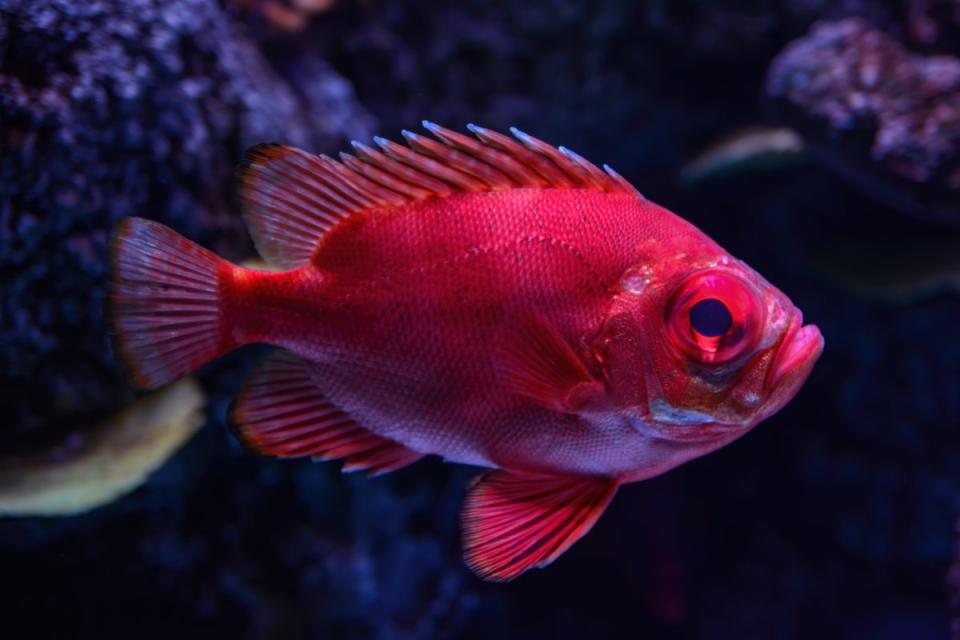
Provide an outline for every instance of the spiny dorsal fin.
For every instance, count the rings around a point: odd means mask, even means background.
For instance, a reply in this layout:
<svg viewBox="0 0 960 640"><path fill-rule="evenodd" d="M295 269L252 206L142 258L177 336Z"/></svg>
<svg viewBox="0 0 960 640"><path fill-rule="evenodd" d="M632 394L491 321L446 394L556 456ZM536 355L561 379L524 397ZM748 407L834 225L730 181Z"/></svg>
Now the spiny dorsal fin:
<svg viewBox="0 0 960 640"><path fill-rule="evenodd" d="M555 148L512 127L514 138L480 127L468 125L476 140L426 121L422 124L437 140L405 130L403 134L409 147L378 137L374 139L379 150L354 141L355 155L340 154L340 161L279 144L261 144L250 149L238 173L245 218L261 256L284 269L298 266L309 260L322 236L345 217L361 211L398 206L427 198L448 196L455 193L502 190L514 188L578 188L640 195L628 182L607 166L602 170L565 147Z"/></svg>

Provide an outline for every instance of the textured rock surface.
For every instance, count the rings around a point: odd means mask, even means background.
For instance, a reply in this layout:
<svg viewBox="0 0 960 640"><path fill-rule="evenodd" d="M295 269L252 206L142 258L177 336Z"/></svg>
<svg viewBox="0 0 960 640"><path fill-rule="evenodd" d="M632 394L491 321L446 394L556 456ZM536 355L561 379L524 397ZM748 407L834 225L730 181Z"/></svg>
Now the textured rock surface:
<svg viewBox="0 0 960 640"><path fill-rule="evenodd" d="M931 217L960 224L960 57L914 55L895 40L861 19L854 18L836 22L816 24L809 34L788 46L771 65L766 92L779 105L786 120L796 123L828 163L853 178L877 198L919 216Z"/></svg>
<svg viewBox="0 0 960 640"><path fill-rule="evenodd" d="M456 513L463 471L451 482L451 469L431 464L432 472L394 476L373 482L340 474L334 465L255 459L229 445L227 434L207 428L133 496L78 518L0 520L0 542L7 584L16 584L26 603L21 611L8 614L19 629L30 623L37 637L123 638L205 637L218 638L404 638L420 640L449 637L463 628L478 606L467 571L461 567L457 546Z"/></svg>
<svg viewBox="0 0 960 640"><path fill-rule="evenodd" d="M0 5L0 116L3 151L0 161L0 409L0 445L19 436L117 406L128 394L110 353L102 310L108 237L113 222L123 216L138 215L159 219L193 238L237 257L248 250L232 192L232 172L246 145L275 139L318 149L338 148L346 137L365 135L371 122L353 99L349 85L321 62L312 60L306 84L295 87L285 81L212 0L102 0L95 2L1 0Z"/></svg>

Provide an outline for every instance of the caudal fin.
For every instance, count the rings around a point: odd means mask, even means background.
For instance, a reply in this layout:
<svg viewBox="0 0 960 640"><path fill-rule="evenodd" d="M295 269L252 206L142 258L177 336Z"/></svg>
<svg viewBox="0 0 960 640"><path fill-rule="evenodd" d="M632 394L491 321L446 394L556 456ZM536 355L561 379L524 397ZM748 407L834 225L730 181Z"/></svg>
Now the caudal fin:
<svg viewBox="0 0 960 640"><path fill-rule="evenodd" d="M136 385L143 388L156 388L185 376L228 349L221 328L219 271L227 263L211 252L182 237L164 225L141 218L126 218L116 225L113 241L113 270L109 300L114 334L114 349L131 374Z"/></svg>

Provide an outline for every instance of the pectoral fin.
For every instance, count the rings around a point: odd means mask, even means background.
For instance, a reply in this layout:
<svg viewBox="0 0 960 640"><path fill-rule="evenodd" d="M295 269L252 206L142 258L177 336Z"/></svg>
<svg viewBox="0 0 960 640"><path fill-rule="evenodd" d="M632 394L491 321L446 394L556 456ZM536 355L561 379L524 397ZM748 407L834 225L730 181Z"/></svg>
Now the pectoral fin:
<svg viewBox="0 0 960 640"><path fill-rule="evenodd" d="M462 531L465 561L480 578L492 581L510 581L530 568L547 566L590 530L616 493L617 483L609 479L543 475L497 470L481 475L469 490L462 513Z"/></svg>
<svg viewBox="0 0 960 640"><path fill-rule="evenodd" d="M493 363L500 381L507 391L523 396L546 408L568 413L576 413L584 408L599 403L605 395L603 384L592 375L573 349L550 321L537 314L530 313L507 319L495 338L493 353Z"/></svg>

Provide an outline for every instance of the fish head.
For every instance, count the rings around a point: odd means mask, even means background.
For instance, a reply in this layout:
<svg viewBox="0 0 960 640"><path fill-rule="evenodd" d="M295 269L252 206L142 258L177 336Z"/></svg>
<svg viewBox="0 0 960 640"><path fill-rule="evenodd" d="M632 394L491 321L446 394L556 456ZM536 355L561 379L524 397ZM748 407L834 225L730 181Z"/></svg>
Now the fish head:
<svg viewBox="0 0 960 640"><path fill-rule="evenodd" d="M800 389L823 350L824 339L816 326L803 323L803 316L789 298L743 262L732 257L704 236L702 247L688 248L666 260L647 260L625 272L593 351L604 368L613 401L646 429L653 429L659 436L676 441L704 441L738 436L784 406Z"/></svg>

